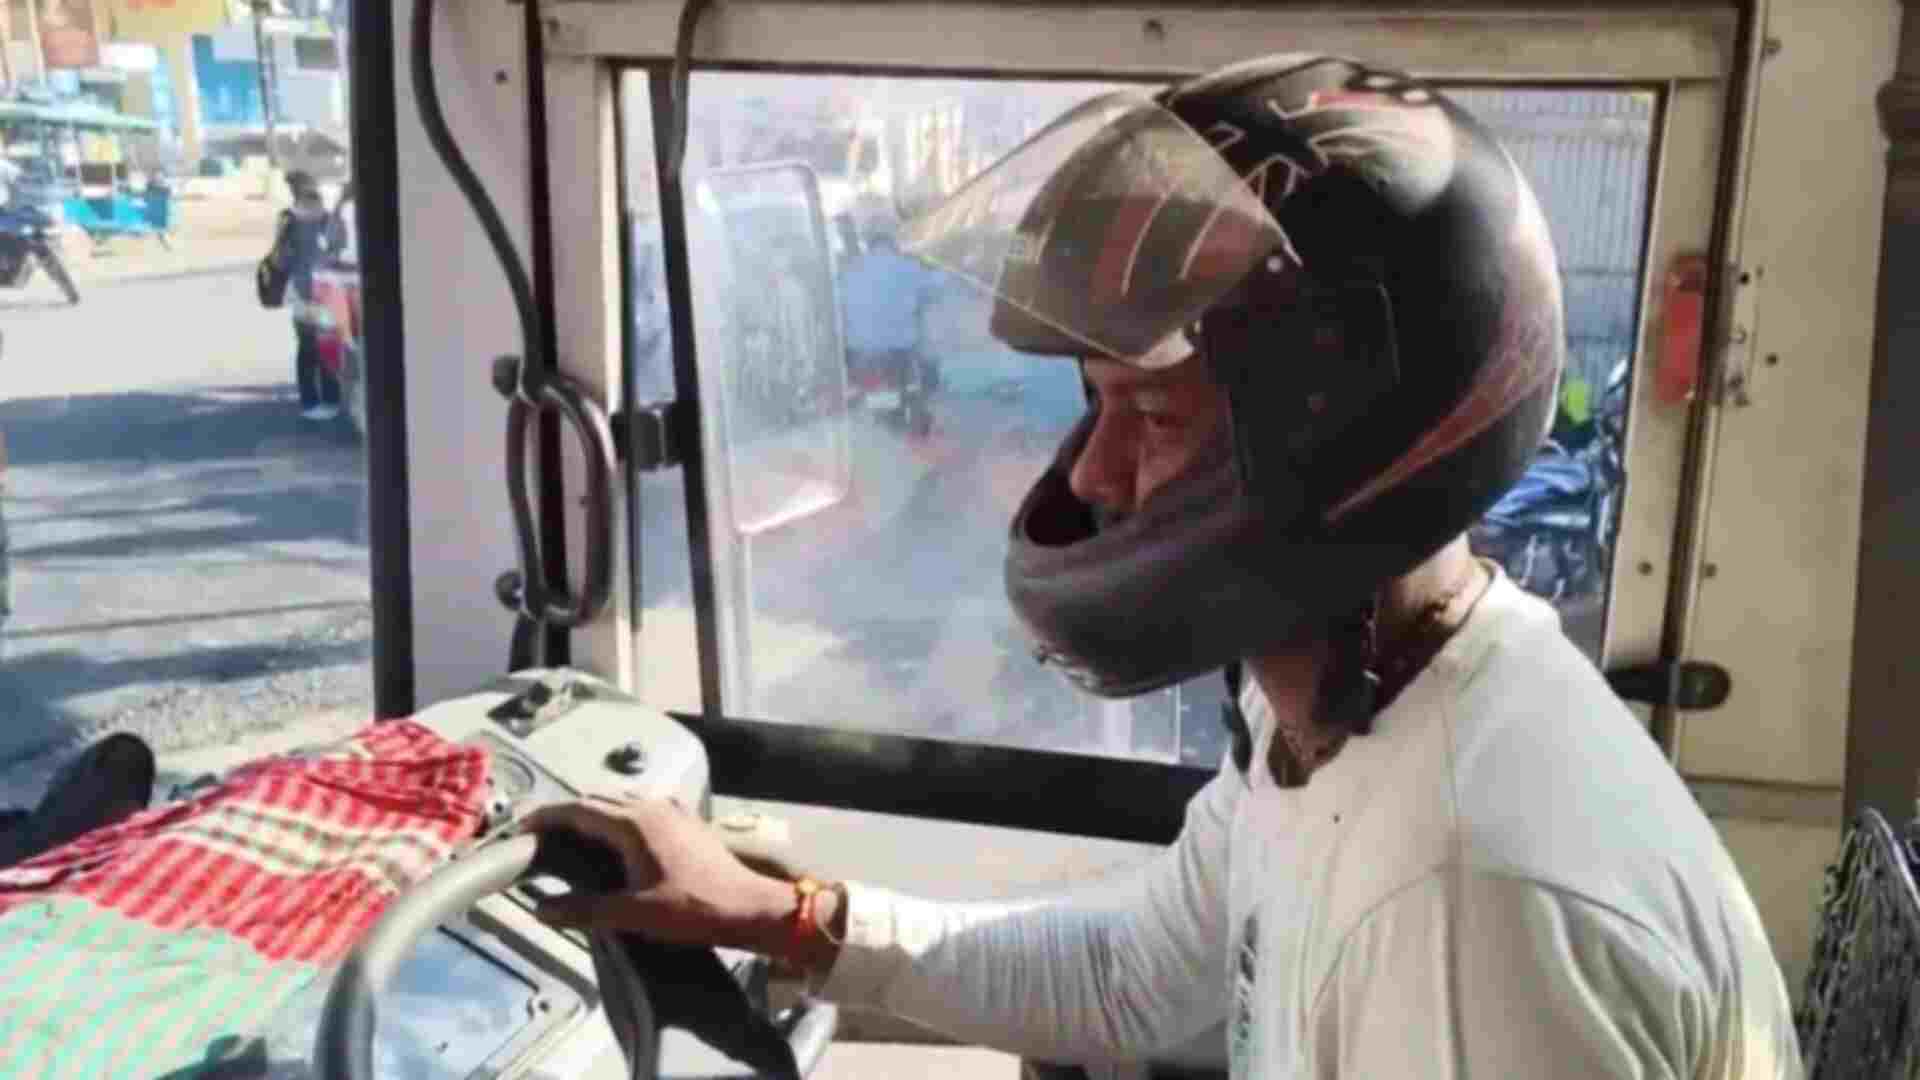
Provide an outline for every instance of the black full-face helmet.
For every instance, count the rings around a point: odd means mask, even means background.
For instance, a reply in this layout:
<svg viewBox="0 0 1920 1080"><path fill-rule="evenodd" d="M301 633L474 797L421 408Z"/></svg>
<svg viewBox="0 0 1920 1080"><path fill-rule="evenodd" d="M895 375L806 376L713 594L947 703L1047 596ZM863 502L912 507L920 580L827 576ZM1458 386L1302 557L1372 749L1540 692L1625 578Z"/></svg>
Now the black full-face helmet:
<svg viewBox="0 0 1920 1080"><path fill-rule="evenodd" d="M1084 102L901 231L902 249L992 291L994 336L1022 352L1159 367L1201 357L1229 400L1228 442L1117 521L1076 498L1067 480L1100 406L1095 402L1016 512L1005 570L1010 602L1048 658L1085 689L1110 698L1145 693L1293 642L1371 610L1380 589L1465 532L1522 474L1549 426L1564 354L1561 291L1548 229L1528 184L1496 139L1438 91L1409 77L1340 58L1286 54L1233 66L1149 96L1121 93Z"/></svg>

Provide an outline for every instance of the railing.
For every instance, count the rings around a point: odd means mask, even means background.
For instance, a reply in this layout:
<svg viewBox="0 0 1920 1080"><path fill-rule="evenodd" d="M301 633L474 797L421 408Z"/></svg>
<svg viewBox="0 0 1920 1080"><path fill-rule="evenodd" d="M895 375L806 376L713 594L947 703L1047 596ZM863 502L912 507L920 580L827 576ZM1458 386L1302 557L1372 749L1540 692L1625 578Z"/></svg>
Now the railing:
<svg viewBox="0 0 1920 1080"><path fill-rule="evenodd" d="M1900 835L1871 808L1861 811L1846 834L1838 860L1827 872L1812 964L1796 1022L1809 1080L1920 1077L1920 996L1912 992L1920 977L1920 893L1914 877L1920 821Z"/></svg>

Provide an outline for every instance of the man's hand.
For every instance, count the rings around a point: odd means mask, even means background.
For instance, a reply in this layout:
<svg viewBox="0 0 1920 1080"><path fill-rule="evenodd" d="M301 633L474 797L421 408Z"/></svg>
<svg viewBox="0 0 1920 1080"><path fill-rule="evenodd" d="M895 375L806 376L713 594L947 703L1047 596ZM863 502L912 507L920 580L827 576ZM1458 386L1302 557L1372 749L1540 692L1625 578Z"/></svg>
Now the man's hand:
<svg viewBox="0 0 1920 1080"><path fill-rule="evenodd" d="M565 827L606 845L620 857L630 887L622 893L575 894L541 905L537 915L546 922L563 928L631 930L659 940L698 945L716 945L778 955L785 951L797 898L791 882L753 870L727 848L716 830L667 800L623 803L591 797L586 801L541 807L521 822L526 832Z"/></svg>

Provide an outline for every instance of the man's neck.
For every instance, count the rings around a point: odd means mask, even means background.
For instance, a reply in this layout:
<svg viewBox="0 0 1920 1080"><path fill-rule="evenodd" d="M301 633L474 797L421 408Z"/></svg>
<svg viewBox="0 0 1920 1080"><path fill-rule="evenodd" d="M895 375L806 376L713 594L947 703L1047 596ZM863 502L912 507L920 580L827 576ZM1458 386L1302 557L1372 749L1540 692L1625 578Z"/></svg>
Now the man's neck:
<svg viewBox="0 0 1920 1080"><path fill-rule="evenodd" d="M1403 636L1430 613L1436 604L1445 604L1431 618L1442 630L1452 630L1464 622L1487 579L1487 570L1473 555L1464 539L1451 544L1407 575L1389 582L1382 591L1379 624L1380 640L1389 642Z"/></svg>
<svg viewBox="0 0 1920 1080"><path fill-rule="evenodd" d="M1463 622L1487 583L1486 572L1462 540L1454 542L1408 574L1389 583L1382 589L1375 638L1385 648L1404 639L1425 620L1435 633L1449 634ZM1257 681L1270 706L1276 727L1274 738L1284 738L1296 753L1311 757L1340 740L1342 733L1320 729L1313 712L1319 678L1327 663L1325 642L1315 641L1297 647L1251 658L1246 663L1247 672Z"/></svg>

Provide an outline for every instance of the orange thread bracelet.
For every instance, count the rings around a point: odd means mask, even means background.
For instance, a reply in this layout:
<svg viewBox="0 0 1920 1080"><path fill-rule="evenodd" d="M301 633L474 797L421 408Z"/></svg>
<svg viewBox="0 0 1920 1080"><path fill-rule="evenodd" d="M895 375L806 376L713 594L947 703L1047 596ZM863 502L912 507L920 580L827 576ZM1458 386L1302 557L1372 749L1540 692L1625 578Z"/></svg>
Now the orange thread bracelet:
<svg viewBox="0 0 1920 1080"><path fill-rule="evenodd" d="M798 900L795 916L794 943L796 947L804 948L810 937L816 933L836 946L841 945L818 919L817 906L819 894L832 888L809 876L803 876L794 882Z"/></svg>

